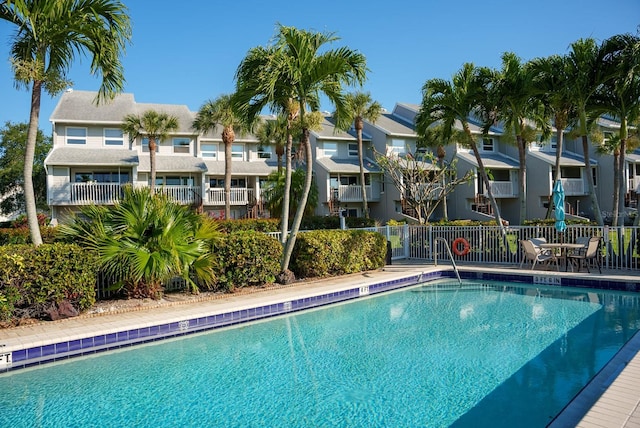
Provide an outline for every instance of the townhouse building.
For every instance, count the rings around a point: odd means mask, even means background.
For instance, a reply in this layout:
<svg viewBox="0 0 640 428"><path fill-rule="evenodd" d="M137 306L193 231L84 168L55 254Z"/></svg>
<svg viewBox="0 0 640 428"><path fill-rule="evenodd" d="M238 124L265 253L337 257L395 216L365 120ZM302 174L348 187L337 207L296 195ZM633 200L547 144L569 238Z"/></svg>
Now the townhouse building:
<svg viewBox="0 0 640 428"><path fill-rule="evenodd" d="M110 103L97 105L93 102L97 93L88 91L67 91L61 97L50 118L53 129L53 147L45 161L48 177L48 201L53 222L63 222L86 204L112 204L120 199L123 185L147 186L151 183L148 141L145 137L132 138L122 131L123 118L129 114L140 114L150 109L178 117L179 128L158 144L156 155L156 188L177 201L217 218L224 217L224 147L221 127L202 135L191 127L196 114L183 105L138 103L132 94L120 94ZM402 189L398 190L375 162L376 154L414 155L419 145L414 120L420 108L417 104L398 103L390 113L386 111L373 123L365 121L363 135L365 188L370 216L383 223L390 219L413 220ZM319 193L316 215L332 215L363 216L363 208L356 132L338 130L327 113L319 129L311 132L315 180ZM264 192L268 175L278 169L275 149L269 145L262 145L254 134L237 135L232 147L231 216L237 218L270 216L264 205ZM602 210L611 210L612 176L613 159L592 147L591 160L594 172L590 177L584 165L581 140L566 137L561 158L561 175L566 195L565 210L570 217L593 218L587 180L593 179ZM504 130L499 126L492 127L488 135L483 135L480 125L470 120L484 168L489 172L491 190L503 218L513 225L519 221L518 149L503 137ZM491 220L493 215L486 188L478 173L478 163L470 149L457 144L445 146L445 162L456 160L458 174L474 173L471 182L458 186L444 204L440 204L430 220L442 218L446 209L448 218ZM555 135L549 141L531 144L527 151L527 218L544 218L550 205L555 165ZM640 150L626 155L623 181L628 209L633 210L640 183ZM606 138L616 131L616 122L604 119L599 122Z"/></svg>
<svg viewBox="0 0 640 428"><path fill-rule="evenodd" d="M166 113L178 118L179 128L157 144L156 159L156 188L178 202L191 206L214 217L224 215L224 148L220 128L201 136L191 127L196 114L183 105L137 103L132 94L120 94L112 102L99 105L94 104L96 93L87 91L67 91L61 97L50 118L53 130L53 147L45 160L47 175L48 202L53 222L62 222L88 204L111 205L121 198L123 185L146 186L150 185L150 165L148 139L144 137L132 138L122 131L123 118L129 114L140 114L148 110ZM232 176L230 201L233 218L264 215L261 196L267 176L278 167L271 147L261 147L257 138L252 135L238 135L232 148Z"/></svg>

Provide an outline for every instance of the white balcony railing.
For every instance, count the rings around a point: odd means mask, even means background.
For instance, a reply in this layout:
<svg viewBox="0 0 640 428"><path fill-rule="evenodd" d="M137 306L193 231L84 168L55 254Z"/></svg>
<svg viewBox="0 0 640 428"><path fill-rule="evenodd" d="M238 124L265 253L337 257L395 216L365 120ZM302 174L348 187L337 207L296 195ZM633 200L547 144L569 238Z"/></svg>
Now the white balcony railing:
<svg viewBox="0 0 640 428"><path fill-rule="evenodd" d="M640 186L640 176L636 176L630 179L629 180L629 188L626 190L631 191L638 191Z"/></svg>
<svg viewBox="0 0 640 428"><path fill-rule="evenodd" d="M255 202L255 193L253 189L241 188L231 188L230 199L230 205L244 205ZM205 201L206 204L215 205L225 205L225 194L223 188L210 188L207 193L207 197Z"/></svg>
<svg viewBox="0 0 640 428"><path fill-rule="evenodd" d="M561 179L565 193L565 195L570 196L576 196L588 194L585 190L584 180L580 178L581 179L565 179Z"/></svg>
<svg viewBox="0 0 640 428"><path fill-rule="evenodd" d="M341 185L336 188L331 188L331 191L334 197L336 197L339 201L344 202L360 202L363 200L362 193L362 187L359 185ZM365 188L368 201L373 199L372 189L371 185L366 185Z"/></svg>
<svg viewBox="0 0 640 428"><path fill-rule="evenodd" d="M489 181L491 190L494 197L498 198L511 197L517 196L514 190L514 183L510 181ZM484 195L489 196L485 190Z"/></svg>
<svg viewBox="0 0 640 428"><path fill-rule="evenodd" d="M87 182L85 183L70 183L70 202L80 205L93 204L112 204L120 200L122 193L122 184L116 183L99 183Z"/></svg>
<svg viewBox="0 0 640 428"><path fill-rule="evenodd" d="M181 185L164 185L155 187L155 192L165 194L172 200L180 204L192 204L201 201L201 189L199 186Z"/></svg>

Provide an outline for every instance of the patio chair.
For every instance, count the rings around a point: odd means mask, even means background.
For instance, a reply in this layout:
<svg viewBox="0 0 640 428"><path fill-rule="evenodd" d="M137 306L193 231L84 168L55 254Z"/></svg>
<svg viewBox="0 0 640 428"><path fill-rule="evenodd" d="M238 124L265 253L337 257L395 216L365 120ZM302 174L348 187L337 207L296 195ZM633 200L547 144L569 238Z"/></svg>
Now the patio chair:
<svg viewBox="0 0 640 428"><path fill-rule="evenodd" d="M576 251L567 255L568 261L577 264L577 271L579 272L582 266L584 265L590 274L589 265L590 262L595 261L599 271L601 274L600 251L600 237L591 237L588 242L585 248Z"/></svg>
<svg viewBox="0 0 640 428"><path fill-rule="evenodd" d="M554 252L550 249L543 249L538 245L543 244L547 242L546 238L542 237L537 237L535 238L530 238L529 240L533 245L537 253L545 255L552 254ZM525 260L527 260L526 257L523 257L520 264L521 269L523 265Z"/></svg>
<svg viewBox="0 0 640 428"><path fill-rule="evenodd" d="M541 251L540 248L535 246L531 240L520 240L520 244L522 248L523 252L523 259L520 266L522 267L523 263L527 260L532 262L531 270L533 270L537 263L548 263L555 260L556 265L556 269L559 270L559 266L558 259L553 252Z"/></svg>

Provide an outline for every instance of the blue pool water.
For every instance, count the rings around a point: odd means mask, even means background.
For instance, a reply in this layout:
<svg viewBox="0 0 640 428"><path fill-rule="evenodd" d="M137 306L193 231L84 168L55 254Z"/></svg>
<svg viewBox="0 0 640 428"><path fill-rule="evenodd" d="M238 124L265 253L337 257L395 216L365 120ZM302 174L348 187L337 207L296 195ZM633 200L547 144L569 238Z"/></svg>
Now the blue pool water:
<svg viewBox="0 0 640 428"><path fill-rule="evenodd" d="M544 427L640 327L640 299L634 294L575 289L536 287L483 281L464 284L432 283L320 309L178 339L0 375L0 427L58 426L62 427L121 426L327 427L332 426L357 427L483 427Z"/></svg>

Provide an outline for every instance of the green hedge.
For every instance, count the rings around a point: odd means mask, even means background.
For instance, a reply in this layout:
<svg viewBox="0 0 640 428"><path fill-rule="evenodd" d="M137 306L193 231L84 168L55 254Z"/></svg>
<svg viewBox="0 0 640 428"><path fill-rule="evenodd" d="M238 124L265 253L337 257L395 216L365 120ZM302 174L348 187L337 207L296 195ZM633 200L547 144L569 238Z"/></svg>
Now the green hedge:
<svg viewBox="0 0 640 428"><path fill-rule="evenodd" d="M250 230L268 233L271 232L276 232L280 231L279 227L280 223L279 219L240 219L236 220L217 220L219 227L219 231L225 233L230 233L240 231L245 231Z"/></svg>
<svg viewBox="0 0 640 428"><path fill-rule="evenodd" d="M218 281L217 286L227 290L232 290L236 287L252 286L273 283L280 270L280 262L283 250L279 241L275 238L261 232L249 231L241 231L228 234L215 243L213 251L216 256L217 261L214 267Z"/></svg>
<svg viewBox="0 0 640 428"><path fill-rule="evenodd" d="M29 229L24 227L16 228L11 227L9 228L0 228L0 245L17 244L26 244L31 243ZM47 227L45 226L40 228L42 240L46 243L51 243L56 242L56 227Z"/></svg>
<svg viewBox="0 0 640 428"><path fill-rule="evenodd" d="M326 230L305 232L298 235L292 256L291 269L298 278L321 277L338 275L366 271L380 268L384 266L386 258L386 240L383 235L376 232L370 232L358 230Z"/></svg>
<svg viewBox="0 0 640 428"><path fill-rule="evenodd" d="M89 308L95 303L95 290L97 271L97 263L93 254L77 245L56 243L57 244L43 244L37 247L30 245L9 245L0 247L0 319L12 321L21 318L51 319L51 309L57 309L62 302L67 300L78 312Z"/></svg>

